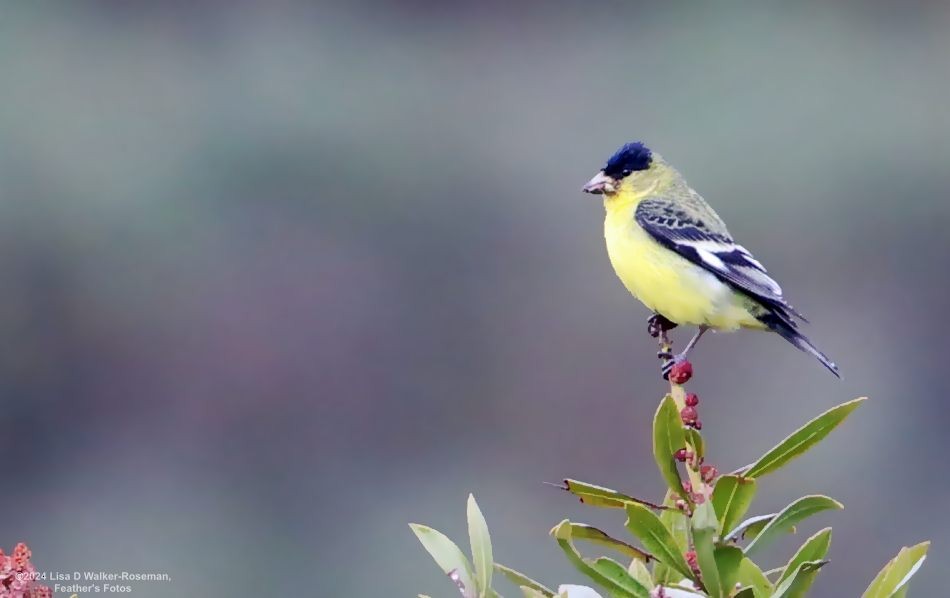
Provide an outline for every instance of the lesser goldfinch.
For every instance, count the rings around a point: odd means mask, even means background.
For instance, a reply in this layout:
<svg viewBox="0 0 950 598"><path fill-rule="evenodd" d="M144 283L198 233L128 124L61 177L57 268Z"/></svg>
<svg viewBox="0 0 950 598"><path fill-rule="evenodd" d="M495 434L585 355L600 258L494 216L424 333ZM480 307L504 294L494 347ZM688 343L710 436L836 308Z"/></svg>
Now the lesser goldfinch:
<svg viewBox="0 0 950 598"><path fill-rule="evenodd" d="M708 329L733 331L742 328L774 331L801 350L814 356L837 377L838 367L800 333L795 318L806 319L784 299L781 288L747 249L735 242L720 217L674 168L639 141L622 146L583 188L584 192L603 195L606 212L605 237L609 257L616 273L629 292L656 314L650 324L664 331L678 324L697 326L699 330L681 354L668 356L666 372L672 364L682 360Z"/></svg>

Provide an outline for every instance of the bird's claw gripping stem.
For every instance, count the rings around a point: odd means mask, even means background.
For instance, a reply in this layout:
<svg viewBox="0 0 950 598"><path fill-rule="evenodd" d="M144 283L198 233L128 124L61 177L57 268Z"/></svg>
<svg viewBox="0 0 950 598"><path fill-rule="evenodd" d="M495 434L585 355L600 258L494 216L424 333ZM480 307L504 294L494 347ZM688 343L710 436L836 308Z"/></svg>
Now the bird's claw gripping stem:
<svg viewBox="0 0 950 598"><path fill-rule="evenodd" d="M663 343L669 344L666 333L676 327L678 325L659 314L653 314L648 320L648 332L652 338L660 338Z"/></svg>

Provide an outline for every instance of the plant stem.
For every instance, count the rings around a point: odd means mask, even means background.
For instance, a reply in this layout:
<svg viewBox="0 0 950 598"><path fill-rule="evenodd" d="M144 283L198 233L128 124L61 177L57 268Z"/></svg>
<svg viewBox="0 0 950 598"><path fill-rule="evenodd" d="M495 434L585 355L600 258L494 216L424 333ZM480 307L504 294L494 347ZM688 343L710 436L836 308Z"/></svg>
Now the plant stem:
<svg viewBox="0 0 950 598"><path fill-rule="evenodd" d="M685 467L693 493L701 493L707 501L711 497L712 487L703 482L699 469L698 455L695 445L694 447L687 438L685 449L694 457L686 460ZM676 384L670 381L671 394L678 410L682 411L686 406L685 398L686 394L685 388L681 384ZM661 341L661 347L664 352L672 352L671 342L666 338Z"/></svg>

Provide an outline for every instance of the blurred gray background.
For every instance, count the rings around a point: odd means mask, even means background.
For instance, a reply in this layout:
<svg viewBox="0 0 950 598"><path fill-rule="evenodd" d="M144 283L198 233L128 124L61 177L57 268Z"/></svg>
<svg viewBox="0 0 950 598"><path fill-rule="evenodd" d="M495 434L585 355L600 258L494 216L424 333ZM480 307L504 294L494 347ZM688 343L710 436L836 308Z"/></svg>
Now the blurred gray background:
<svg viewBox="0 0 950 598"><path fill-rule="evenodd" d="M5 3L0 9L0 344L1 444L11 463L0 499L0 545L28 541L40 571L116 570L169 572L173 582L136 584L136 596L365 596L456 595L405 526L410 520L431 524L464 543L464 499L474 491L489 521L497 558L550 584L582 581L546 533L564 516L623 533L621 514L590 510L540 483L571 476L654 498L664 488L650 455L649 420L664 388L644 322L648 314L617 282L603 249L601 204L578 189L622 142L643 138L681 170L782 283L794 304L811 317L810 336L841 365L843 382L775 336L747 333L706 338L693 357L710 457L723 471L747 463L803 422L834 404L865 394L873 399L823 445L761 484L756 511L775 510L804 493L826 493L846 503L846 511L821 516L763 557L766 566L782 565L795 545L823 525L835 526L830 566L819 575L815 596L856 596L900 546L931 537L933 558L914 582L911 595L939 595L950 527L942 513L950 483L946 462L948 301L950 254L950 5L943 2L740 3L420 2L305 4L282 2L117 2Z"/></svg>

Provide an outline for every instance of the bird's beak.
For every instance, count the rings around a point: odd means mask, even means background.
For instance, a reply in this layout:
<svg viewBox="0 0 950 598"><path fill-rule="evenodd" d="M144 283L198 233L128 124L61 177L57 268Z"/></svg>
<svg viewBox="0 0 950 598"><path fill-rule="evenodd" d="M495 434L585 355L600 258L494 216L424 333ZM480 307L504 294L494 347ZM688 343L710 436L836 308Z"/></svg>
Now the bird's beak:
<svg viewBox="0 0 950 598"><path fill-rule="evenodd" d="M613 178L600 171L583 186L582 191L587 193L596 194L610 194L616 192L617 181Z"/></svg>

